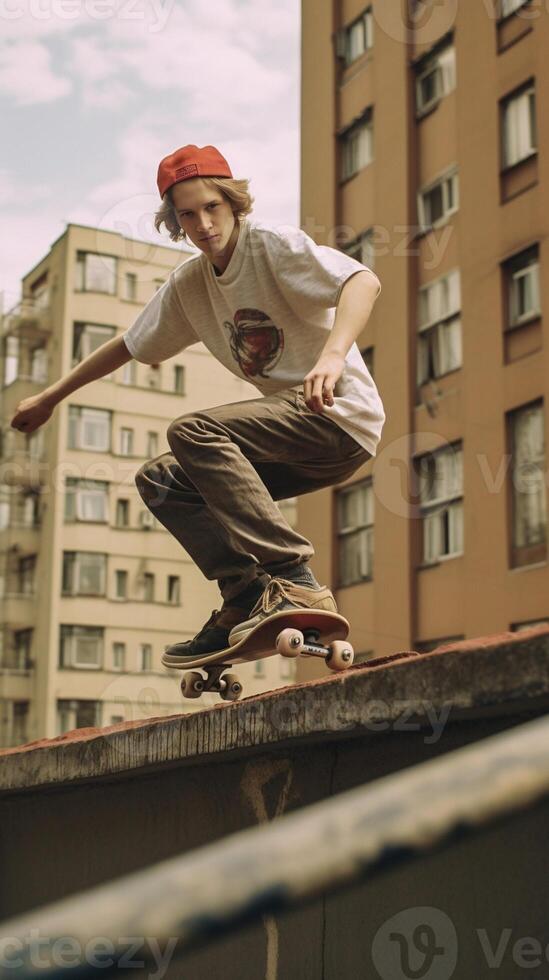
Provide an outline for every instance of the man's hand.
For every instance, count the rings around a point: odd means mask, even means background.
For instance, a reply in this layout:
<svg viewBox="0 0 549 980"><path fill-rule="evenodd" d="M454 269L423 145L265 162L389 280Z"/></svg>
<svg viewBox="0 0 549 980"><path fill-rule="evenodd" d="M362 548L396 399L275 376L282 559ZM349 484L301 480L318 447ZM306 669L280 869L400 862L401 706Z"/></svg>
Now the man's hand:
<svg viewBox="0 0 549 980"><path fill-rule="evenodd" d="M11 427L25 433L32 433L48 420L52 414L55 403L39 394L25 399L18 404L15 414L11 422Z"/></svg>
<svg viewBox="0 0 549 980"><path fill-rule="evenodd" d="M321 414L323 410L323 405L334 406L334 388L344 369L345 359L343 355L335 353L322 354L313 368L304 379L304 397L307 405L311 410Z"/></svg>

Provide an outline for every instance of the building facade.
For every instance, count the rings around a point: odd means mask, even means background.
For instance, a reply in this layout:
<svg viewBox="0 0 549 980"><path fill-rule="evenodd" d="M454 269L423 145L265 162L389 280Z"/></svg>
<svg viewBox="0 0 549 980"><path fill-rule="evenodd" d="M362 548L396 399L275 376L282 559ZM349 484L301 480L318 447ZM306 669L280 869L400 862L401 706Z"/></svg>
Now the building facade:
<svg viewBox="0 0 549 980"><path fill-rule="evenodd" d="M133 240L114 232L70 224L44 257L22 280L22 301L2 316L2 445L0 470L0 745L5 747L83 727L107 725L204 707L219 699L217 695L204 695L200 701L183 701L179 688L181 674L164 668L159 659L167 644L191 638L222 602L216 584L206 580L176 540L154 518L137 493L133 477L143 463L169 449L165 435L170 421L187 412L258 396L257 389L226 371L200 343L156 367L131 361L108 377L86 385L58 405L49 421L31 436L11 429L10 422L19 401L46 388L107 340L125 331L174 267L192 253ZM293 661L273 659L237 668L247 695L290 683L294 675ZM280 504L290 521L296 520L293 501Z"/></svg>
<svg viewBox="0 0 549 980"><path fill-rule="evenodd" d="M334 585L340 611L351 620L355 651L365 659L404 649L428 650L445 641L514 629L549 618L549 568L547 564L547 449L549 385L549 61L549 18L545 5L522 0L453 3L345 0L302 0L302 225L318 242L348 251L376 270L383 289L358 344L383 398L387 419L377 454L347 483L298 506L299 529L317 536L316 574Z"/></svg>

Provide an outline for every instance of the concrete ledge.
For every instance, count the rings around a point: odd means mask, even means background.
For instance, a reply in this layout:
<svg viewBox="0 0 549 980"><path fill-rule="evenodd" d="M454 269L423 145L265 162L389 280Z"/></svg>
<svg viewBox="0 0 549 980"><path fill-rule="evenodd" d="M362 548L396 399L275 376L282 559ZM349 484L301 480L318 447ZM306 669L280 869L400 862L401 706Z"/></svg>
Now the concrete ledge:
<svg viewBox="0 0 549 980"><path fill-rule="evenodd" d="M203 711L122 724L102 729L79 729L54 739L40 741L0 752L0 794L119 777L176 765L201 762L230 753L234 757L298 743L363 736L423 730L427 740L437 741L444 727L465 718L492 717L509 713L529 717L549 710L549 627L543 626L523 632L499 634L440 647L426 655L407 651L360 665L347 672L230 704L223 703Z"/></svg>
<svg viewBox="0 0 549 980"><path fill-rule="evenodd" d="M178 956L269 915L289 912L323 895L333 895L339 904L338 890L364 880L376 881L381 890L380 873L417 861L407 872L410 881L420 874L417 859L431 854L440 860L442 848L459 848L467 836L475 836L508 817L507 829L522 825L526 812L549 800L549 719L545 717L433 760L322 801L262 825L241 831L187 854L177 856L1 924L3 937L8 938L7 960L0 964L0 980L18 976L28 980L61 977L61 966L54 952L67 935L73 940L72 963L63 962L63 977L95 976L86 954L99 938L110 947L111 962L100 964L104 977L118 976L129 937L154 937L156 949L177 949ZM234 957L238 980L259 977L260 950L253 958ZM340 956L357 945L354 934L339 928L334 946ZM490 866L470 863L471 874L494 883ZM357 955L351 972L337 973L337 977L367 976ZM227 976L225 957L217 952L218 967L210 975ZM38 963L32 952L37 935L43 936ZM470 883L463 896L471 916ZM485 976L481 961L469 976ZM150 975L158 977L147 945ZM531 880L531 868L524 866L521 878ZM194 971L181 971L174 976L197 977ZM261 976L273 978L273 970L261 970ZM302 935L303 944L316 941L308 935ZM507 902L516 900L514 891L508 892ZM290 976L305 976L300 970L292 970ZM368 916L378 911L369 904ZM540 855L546 835L539 841Z"/></svg>

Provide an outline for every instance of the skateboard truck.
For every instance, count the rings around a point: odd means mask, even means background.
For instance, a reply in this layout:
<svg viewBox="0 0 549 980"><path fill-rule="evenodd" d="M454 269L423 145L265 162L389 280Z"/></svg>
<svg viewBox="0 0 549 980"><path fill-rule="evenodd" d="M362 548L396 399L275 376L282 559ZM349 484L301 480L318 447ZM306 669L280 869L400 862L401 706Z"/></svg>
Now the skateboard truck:
<svg viewBox="0 0 549 980"><path fill-rule="evenodd" d="M180 685L183 696L187 698L199 698L203 693L211 691L218 693L223 700L235 701L240 698L243 688L237 676L230 673L223 673L231 664L218 664L206 665L202 668L206 674L206 679L197 671L188 672L183 678Z"/></svg>
<svg viewBox="0 0 549 980"><path fill-rule="evenodd" d="M328 647L320 642L320 631L313 629L298 630L294 628L285 628L278 636L276 640L276 651L283 656L291 658L301 655L321 657L332 670L343 670L352 665L354 658L354 651L350 643L346 641L333 641Z"/></svg>

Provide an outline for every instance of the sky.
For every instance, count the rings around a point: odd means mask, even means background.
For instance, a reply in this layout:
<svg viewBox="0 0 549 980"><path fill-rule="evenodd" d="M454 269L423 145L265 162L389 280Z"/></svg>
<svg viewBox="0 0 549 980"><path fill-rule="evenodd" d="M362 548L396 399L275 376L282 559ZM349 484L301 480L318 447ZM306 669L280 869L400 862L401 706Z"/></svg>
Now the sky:
<svg viewBox="0 0 549 980"><path fill-rule="evenodd" d="M184 144L216 145L227 158L235 177L249 177L255 201L254 215L272 223L299 225L300 0L47 0L0 0L0 114L2 121L0 159L0 286L5 310L18 301L21 277L37 264L69 222L116 230L132 238L173 246L164 228L160 236L151 222L159 201L155 175L161 158Z"/></svg>

